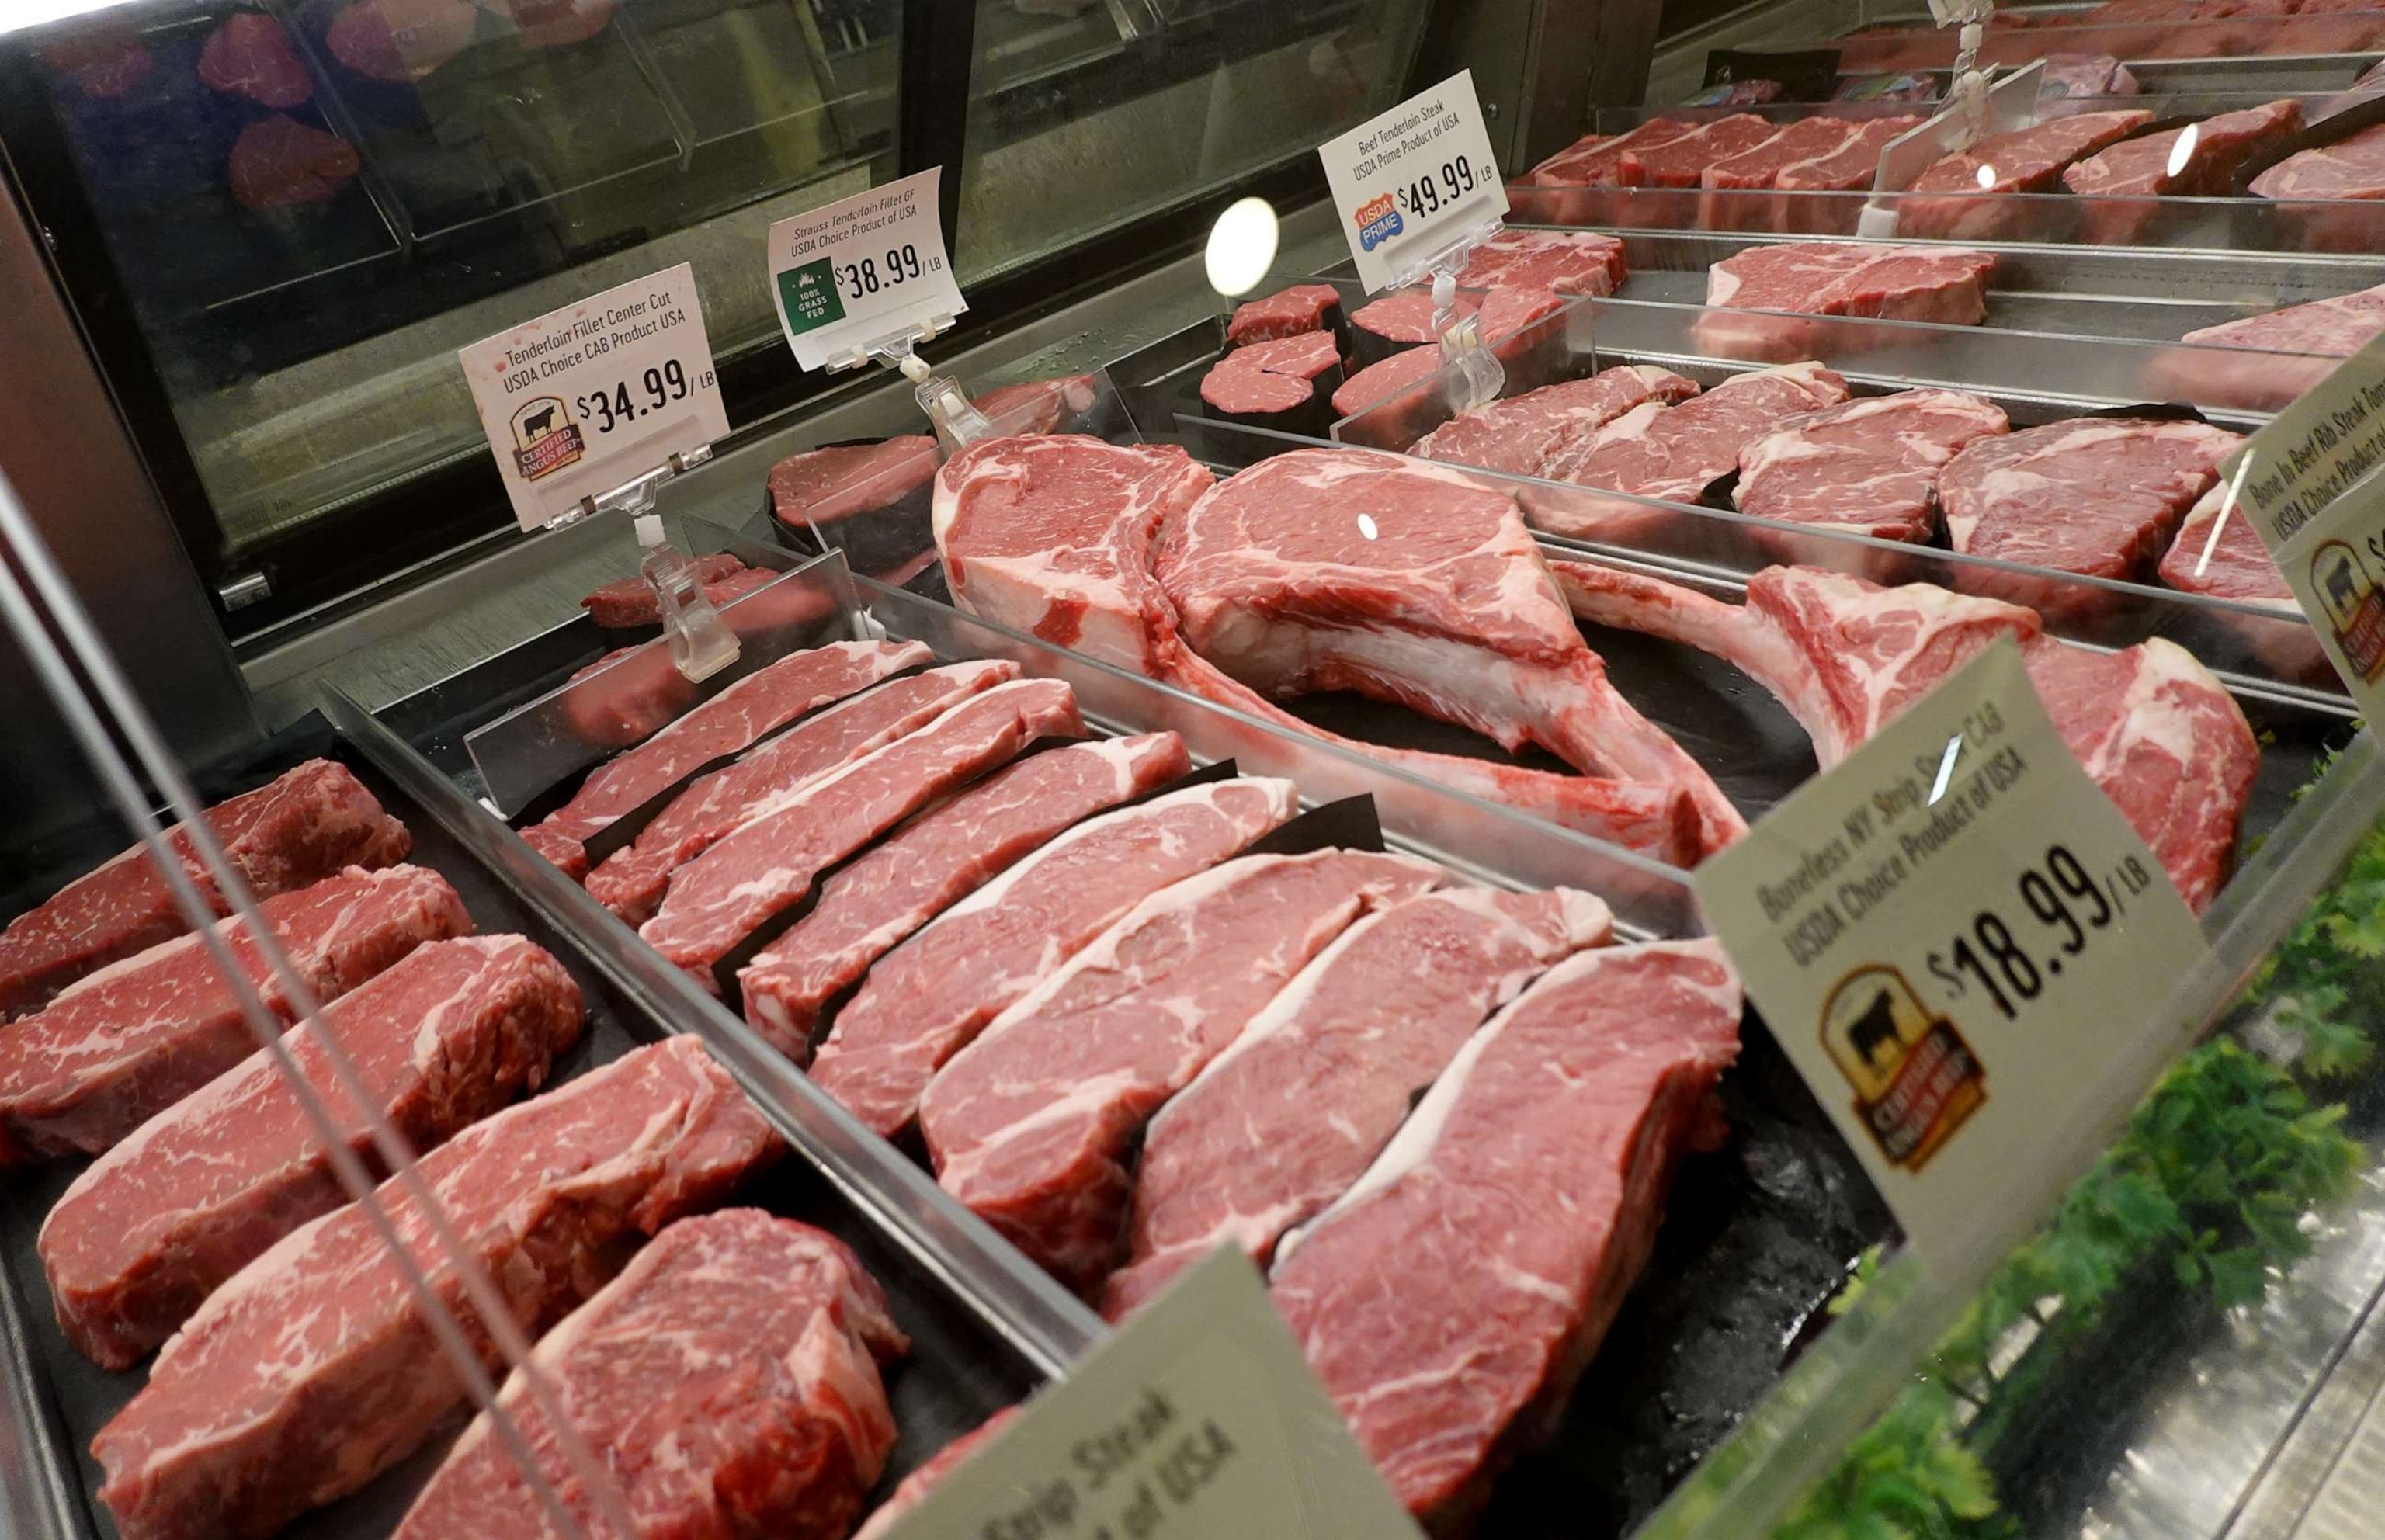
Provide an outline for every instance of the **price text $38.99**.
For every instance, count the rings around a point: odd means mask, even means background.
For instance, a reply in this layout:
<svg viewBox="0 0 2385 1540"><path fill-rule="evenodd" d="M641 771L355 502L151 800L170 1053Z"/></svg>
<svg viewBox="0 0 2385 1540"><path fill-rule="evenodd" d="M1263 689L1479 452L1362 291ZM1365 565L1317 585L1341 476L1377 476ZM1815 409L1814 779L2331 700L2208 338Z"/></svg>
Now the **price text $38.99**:
<svg viewBox="0 0 2385 1540"><path fill-rule="evenodd" d="M2099 881L2067 846L2050 846L2039 865L2023 873L2017 884L2017 895L2040 925L2028 933L2030 942L2042 938L2056 941L2054 949L2041 956L2014 936L2012 924L1994 909L1979 910L1967 931L1955 934L1949 949L1932 950L1926 965L1956 1000L1966 995L1972 981L1980 986L2003 1018L2013 1020L2019 1006L2039 998L2050 980L2062 975L2065 959L2079 955L2125 912L2127 900L2145 891L2153 880L2137 855L2128 856Z"/></svg>
<svg viewBox="0 0 2385 1540"><path fill-rule="evenodd" d="M941 268L941 258L930 258L924 266L915 245L908 243L885 251L882 257L871 256L835 267L836 280L848 304L921 277L924 271Z"/></svg>

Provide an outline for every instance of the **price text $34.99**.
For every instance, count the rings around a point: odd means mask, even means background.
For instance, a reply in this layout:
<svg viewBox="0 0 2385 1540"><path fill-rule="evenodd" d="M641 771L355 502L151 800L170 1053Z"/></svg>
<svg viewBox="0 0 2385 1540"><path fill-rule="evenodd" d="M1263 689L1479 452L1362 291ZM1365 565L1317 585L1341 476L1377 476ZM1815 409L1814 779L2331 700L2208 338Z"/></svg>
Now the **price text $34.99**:
<svg viewBox="0 0 2385 1540"><path fill-rule="evenodd" d="M624 380L577 398L573 405L580 419L593 422L594 429L600 436L687 397L691 390L710 387L716 376L710 367L697 371L693 379L681 361L673 359L659 366L645 369L638 383L643 386L643 395L633 397L631 381Z"/></svg>

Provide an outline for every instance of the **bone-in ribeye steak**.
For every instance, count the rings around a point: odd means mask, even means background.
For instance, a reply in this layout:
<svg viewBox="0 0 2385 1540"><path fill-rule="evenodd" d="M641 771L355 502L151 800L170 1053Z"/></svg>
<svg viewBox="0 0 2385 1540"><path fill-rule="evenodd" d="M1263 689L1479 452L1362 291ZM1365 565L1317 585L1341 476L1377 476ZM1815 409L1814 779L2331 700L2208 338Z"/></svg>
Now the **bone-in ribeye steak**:
<svg viewBox="0 0 2385 1540"><path fill-rule="evenodd" d="M156 1114L250 1056L256 1044L236 992L195 935L177 938L85 977L38 1014L0 1032L0 1166L106 1149ZM391 966L422 942L469 933L473 925L456 891L438 874L411 865L374 872L354 869L302 890L266 900L259 915L320 1002L334 999ZM244 975L256 986L263 1002L284 1022L296 1013L244 922L236 917L217 923Z"/></svg>
<svg viewBox="0 0 2385 1540"><path fill-rule="evenodd" d="M877 1365L908 1349L879 1285L847 1247L822 1230L754 1209L737 1209L680 1221L660 1233L617 1278L540 1339L532 1358L587 1448L610 1471L640 1535L825 1537L845 1534L880 1475L897 1433ZM610 1532L518 1372L499 1397L574 1524L558 1527L486 1412L474 1420L410 1508L394 1540L567 1540Z"/></svg>
<svg viewBox="0 0 2385 1540"><path fill-rule="evenodd" d="M940 796L1005 763L1037 738L1085 736L1069 686L1055 680L1020 678L960 702L928 725L815 782L775 811L744 825L674 874L664 904L639 933L665 957L713 987L713 968L753 932L805 897L818 875Z"/></svg>
<svg viewBox="0 0 2385 1540"><path fill-rule="evenodd" d="M302 1512L354 1491L419 1446L465 1399L464 1390L374 1228L353 1204L294 1231L214 1293L157 1357L144 1386L94 1438L92 1451L106 1474L100 1495L126 1540L194 1540L200 1536L268 1534ZM600 1285L631 1237L711 1205L784 1149L777 1135L694 1037L679 1036L643 1049L467 1129L418 1162L431 1193L481 1264L495 1275L532 1338ZM424 1261L433 1287L489 1362L497 1357L404 1183L393 1177L376 1191L409 1253Z"/></svg>
<svg viewBox="0 0 2385 1540"><path fill-rule="evenodd" d="M1312 1367L1393 1491L1421 1517L1460 1511L1502 1461L1529 1409L1560 1404L1589 1360L1653 1248L1672 1172L1705 1116L1709 1090L1738 1052L1741 987L1716 942L1701 940L1584 951L1558 963L1467 1041L1387 1149L1341 1200L1281 1245L1270 1291Z"/></svg>
<svg viewBox="0 0 2385 1540"><path fill-rule="evenodd" d="M921 1099L918 1123L943 1186L1062 1280L1081 1292L1096 1287L1114 1264L1130 1186L1128 1149L1145 1120L1230 1044L1296 972L1360 915L1420 894L1442 881L1442 869L1411 857L1330 850L1298 856L1248 855L1153 894L991 1025L939 1073Z"/></svg>
<svg viewBox="0 0 2385 1540"><path fill-rule="evenodd" d="M1080 824L1032 852L889 953L871 969L860 990L838 1016L810 1071L813 1080L872 1129L891 1137L911 1124L921 1095L938 1070L1004 1011L1039 986L1080 949L1152 892L1226 861L1298 811L1297 791L1288 780L1245 777L1188 787Z"/></svg>
<svg viewBox="0 0 2385 1540"><path fill-rule="evenodd" d="M1304 450L1272 457L1223 481L1162 530L1154 565L1194 650L1245 686L1277 697L1349 689L1471 727L1513 751L1536 743L1584 771L1686 791L1698 806L1704 848L1716 850L1743 830L1745 823L1695 762L1617 693L1569 617L1513 499L1449 467L1357 450Z"/></svg>
<svg viewBox="0 0 2385 1540"><path fill-rule="evenodd" d="M315 759L299 764L268 785L219 804L205 815L230 862L260 900L306 886L351 866L379 867L403 860L410 848L410 837L343 765ZM39 1008L71 983L94 970L187 932L190 925L144 851L135 846L71 884L9 924L0 938L0 1022ZM197 888L219 915L230 908L194 853L186 833L178 826L168 837Z"/></svg>
<svg viewBox="0 0 2385 1540"><path fill-rule="evenodd" d="M1008 767L917 816L826 882L813 909L738 974L746 1017L765 1037L800 1064L808 1059L814 1028L831 1000L862 977L881 956L952 904L1078 822L1175 780L1190 770L1190 758L1177 734L1167 732L1064 746Z"/></svg>
<svg viewBox="0 0 2385 1540"><path fill-rule="evenodd" d="M1698 385L1681 376L1652 366L1613 366L1586 379L1563 381L1463 412L1411 446L1408 453L1420 457L1521 475L1551 476L1570 444L1590 440L1603 427L1631 409L1650 402L1676 404L1697 394Z"/></svg>
<svg viewBox="0 0 2385 1540"><path fill-rule="evenodd" d="M1469 888L1436 891L1359 921L1316 958L1214 1062L1152 1120L1137 1170L1125 1265L1106 1282L1102 1311L1114 1322L1159 1294L1177 1274L1221 1244L1237 1244L1264 1268L1280 1236L1339 1198L1392 1138L1415 1101L1472 1033L1552 962L1611 936L1611 914L1595 897L1566 889L1517 894Z"/></svg>
<svg viewBox="0 0 2385 1540"><path fill-rule="evenodd" d="M576 878L587 876L585 840L710 762L742 751L808 712L930 659L918 643L840 642L787 655L755 672L671 724L647 741L593 771L568 804L522 834L525 839L557 866Z"/></svg>
<svg viewBox="0 0 2385 1540"><path fill-rule="evenodd" d="M804 720L731 765L701 778L676 798L628 846L617 851L588 876L587 888L607 909L633 925L651 918L662 900L672 872L742 826L774 812L823 776L929 723L954 703L1018 676L1018 665L1000 661L975 661L937 668L874 687Z"/></svg>
<svg viewBox="0 0 2385 1540"><path fill-rule="evenodd" d="M1938 470L1973 439L2009 431L2005 413L1985 399L1961 391L1921 389L1858 399L1788 419L1741 449L1734 503L1750 515L1851 531L1883 539L1927 542L1936 530Z"/></svg>
<svg viewBox="0 0 2385 1540"><path fill-rule="evenodd" d="M61 1327L77 1348L106 1369L125 1369L175 1331L209 1294L288 1232L347 1201L313 1125L277 1064L260 1050L143 1126L81 1174L44 1223L38 1246ZM578 1039L585 1013L578 987L552 955L519 936L433 940L322 1011L321 1018L374 1093L374 1101L418 1152L431 1148L543 1082L553 1061ZM303 1075L351 1133L346 1143L370 1171L386 1175L331 1065L317 1023L306 1024L285 1041Z"/></svg>
<svg viewBox="0 0 2385 1540"><path fill-rule="evenodd" d="M1292 731L1303 732L1473 793L1685 865L1703 854L1698 809L1686 785L1587 779L1355 742L1313 729L1185 645L1171 600L1152 573L1153 544L1162 520L1187 511L1211 485L1211 478L1179 448L1118 448L1092 438L1061 436L983 441L953 457L938 478L936 535L955 595L964 608L1143 673ZM1492 545L1536 565L1539 555L1518 526L1512 539L1503 530ZM1368 588L1396 593L1404 580L1395 569ZM1398 788L1376 787L1381 796L1396 801Z"/></svg>
<svg viewBox="0 0 2385 1540"><path fill-rule="evenodd" d="M2200 913L2222 886L2232 863L2237 829L2258 767L2258 747L2241 713L2222 685L2180 648L2158 639L2106 655L2044 637L2035 611L1915 582L1887 589L1854 578L1804 567L1770 567L1750 578L1745 605L1730 605L1667 582L1584 564L1555 563L1574 609L1585 619L1679 640L1736 664L1782 702L1812 738L1819 763L1827 768L2001 635L2018 639L2033 681L2070 751L2153 849L2190 905Z"/></svg>

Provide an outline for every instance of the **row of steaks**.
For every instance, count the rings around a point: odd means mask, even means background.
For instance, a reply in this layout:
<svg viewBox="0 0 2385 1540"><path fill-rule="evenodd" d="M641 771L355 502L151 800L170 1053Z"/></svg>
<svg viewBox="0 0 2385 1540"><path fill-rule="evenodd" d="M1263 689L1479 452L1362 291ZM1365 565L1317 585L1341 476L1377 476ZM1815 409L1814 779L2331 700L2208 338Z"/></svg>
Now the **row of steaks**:
<svg viewBox="0 0 2385 1540"><path fill-rule="evenodd" d="M779 1137L693 1038L656 1044L537 1095L585 1033L584 1000L564 965L522 936L480 935L457 893L438 873L402 863L408 837L343 766L315 760L207 814L246 874L283 879L258 914L323 1007L281 1043L370 1174L389 1176L334 1063L335 1043L368 1099L420 1159L419 1176L472 1257L501 1286L578 1432L618 1472L642 1532L844 1533L879 1479L895 1432L877 1365L905 1349L876 1283L833 1236L754 1210L697 1217L781 1152ZM188 934L132 950L59 987L44 1005L0 1030L0 1162L95 1154L46 1215L36 1247L62 1333L103 1368L128 1370L156 1349L144 1383L94 1440L105 1502L128 1538L268 1535L306 1509L353 1492L454 1421L467 1390L370 1218L346 1199L306 1102L250 1036L237 989ZM485 1417L469 1429L422 1490L398 1532L413 1540L557 1531ZM50 980L63 971L55 938L80 935L85 958L131 947L164 923L123 901L160 884L135 851L61 890L6 932L19 973L47 938ZM376 1197L486 1368L498 1357L412 1191L391 1178ZM502 1397L577 1519L595 1514L517 1375ZM219 922L244 982L287 1024L297 1014L247 925ZM310 872L344 856L375 862L306 882ZM614 1277L631 1245L656 1236Z"/></svg>

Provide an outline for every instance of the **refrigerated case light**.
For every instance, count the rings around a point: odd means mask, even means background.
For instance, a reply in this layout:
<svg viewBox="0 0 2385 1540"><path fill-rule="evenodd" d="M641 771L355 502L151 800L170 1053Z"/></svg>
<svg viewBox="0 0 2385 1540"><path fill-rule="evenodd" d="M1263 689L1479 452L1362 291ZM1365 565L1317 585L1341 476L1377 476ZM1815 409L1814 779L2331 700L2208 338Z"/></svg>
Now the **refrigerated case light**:
<svg viewBox="0 0 2385 1540"><path fill-rule="evenodd" d="M1222 212L1211 229L1205 253L1205 274L1213 290L1226 298L1237 298L1258 285L1272 266L1279 247L1280 234L1279 217L1270 203L1254 195L1234 202Z"/></svg>

